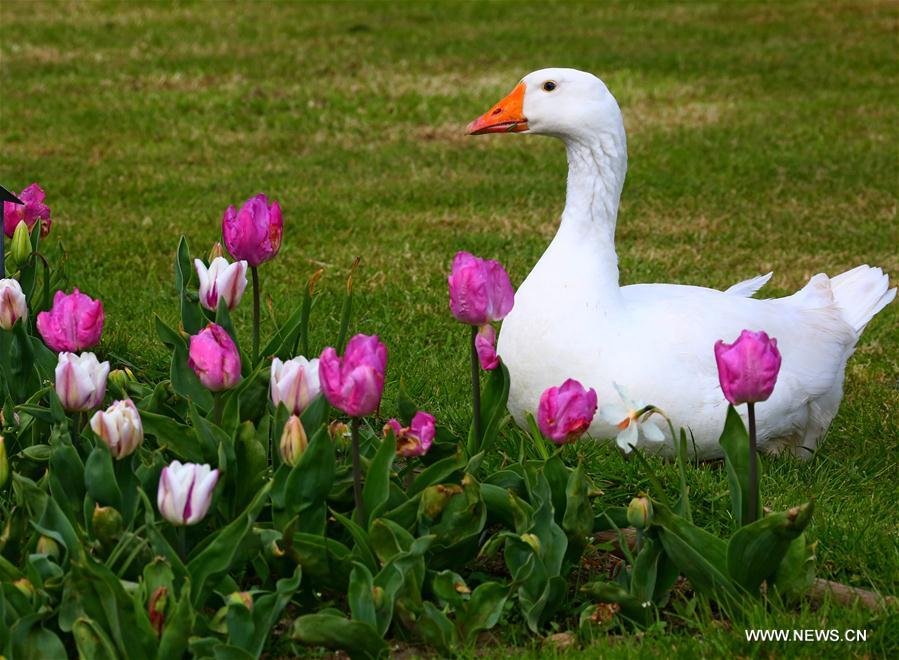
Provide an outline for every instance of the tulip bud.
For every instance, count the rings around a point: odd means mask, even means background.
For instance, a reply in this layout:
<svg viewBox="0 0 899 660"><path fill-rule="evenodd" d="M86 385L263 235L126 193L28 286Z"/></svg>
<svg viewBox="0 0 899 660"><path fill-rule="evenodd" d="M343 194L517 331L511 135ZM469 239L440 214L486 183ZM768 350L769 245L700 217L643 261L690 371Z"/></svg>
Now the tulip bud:
<svg viewBox="0 0 899 660"><path fill-rule="evenodd" d="M200 259L195 259L195 267L198 278L199 300L202 306L211 311L216 311L221 297L230 311L239 304L247 285L247 261L241 261L230 263L223 257L214 258L207 269Z"/></svg>
<svg viewBox="0 0 899 660"><path fill-rule="evenodd" d="M230 389L241 381L241 359L235 343L225 329L214 323L210 323L197 334L190 337L188 364L206 388L213 392Z"/></svg>
<svg viewBox="0 0 899 660"><path fill-rule="evenodd" d="M4 330L11 330L15 324L20 319L27 320L28 311L26 299L18 281L10 278L11 279L0 279L0 327Z"/></svg>
<svg viewBox="0 0 899 660"><path fill-rule="evenodd" d="M376 608L380 608L382 606L384 598L384 591L383 587L378 586L374 586L372 590L372 601Z"/></svg>
<svg viewBox="0 0 899 660"><path fill-rule="evenodd" d="M36 553L46 555L58 561L61 555L59 544L53 539L45 535L41 535L37 542L36 549Z"/></svg>
<svg viewBox="0 0 899 660"><path fill-rule="evenodd" d="M105 411L98 411L91 417L90 424L93 431L102 439L116 459L122 459L130 455L142 444L144 437L141 418L137 408L130 399L116 401Z"/></svg>
<svg viewBox="0 0 899 660"><path fill-rule="evenodd" d="M212 263L216 258L221 258L224 256L221 242L217 241L214 245L210 252L208 256L208 263Z"/></svg>
<svg viewBox="0 0 899 660"><path fill-rule="evenodd" d="M25 265L28 261L32 252L28 227L25 221L20 221L17 226L14 232L10 248L10 260L14 268L19 268Z"/></svg>
<svg viewBox="0 0 899 660"><path fill-rule="evenodd" d="M57 352L74 352L89 348L100 342L105 316L101 301L92 299L75 288L72 294L66 294L62 291L57 291L54 297L51 309L37 315L37 329L47 346Z"/></svg>
<svg viewBox="0 0 899 660"><path fill-rule="evenodd" d="M201 521L206 515L212 502L213 494L220 472L207 466L188 463L183 464L178 461L174 461L163 469L160 477L157 496L157 504L160 514L173 525L192 525Z"/></svg>
<svg viewBox="0 0 899 660"><path fill-rule="evenodd" d="M492 370L499 366L500 361L495 349L496 332L492 325L486 324L479 328L475 340L475 349L481 368L487 371Z"/></svg>
<svg viewBox="0 0 899 660"><path fill-rule="evenodd" d="M35 593L35 589L31 581L24 577L23 577L13 582L13 585L21 594L30 599Z"/></svg>
<svg viewBox="0 0 899 660"><path fill-rule="evenodd" d="M270 378L271 398L275 408L282 402L293 415L300 415L320 393L319 358L308 360L304 356L299 356L283 362L277 357L273 359L271 367Z"/></svg>
<svg viewBox="0 0 899 660"><path fill-rule="evenodd" d="M781 356L777 348L776 338L769 338L765 332L753 332L744 329L737 340L732 344L727 344L720 340L714 346L720 386L727 400L734 405L764 401L769 398L774 388L781 364Z"/></svg>
<svg viewBox="0 0 899 660"><path fill-rule="evenodd" d="M299 417L292 414L285 424L281 437L280 444L280 453L283 461L292 467L296 465L305 451L308 445L308 439L301 421Z"/></svg>
<svg viewBox="0 0 899 660"><path fill-rule="evenodd" d="M253 599L249 592L242 591L240 592L232 592L228 597L228 604L238 604L242 605L251 611L253 607Z"/></svg>
<svg viewBox="0 0 899 660"><path fill-rule="evenodd" d="M328 347L322 353L319 362L319 373L321 388L330 404L351 416L360 417L373 413L380 404L384 383L384 376L387 360L387 350L377 337L359 334L350 339L343 356L339 357L334 348Z"/></svg>
<svg viewBox="0 0 899 660"><path fill-rule="evenodd" d="M652 520L653 510L651 502L648 497L636 497L631 500L627 509L627 519L630 525L637 529L644 529L650 526Z"/></svg>
<svg viewBox="0 0 899 660"><path fill-rule="evenodd" d="M548 388L540 397L537 414L537 420L540 431L546 438L559 445L572 442L589 429L597 408L597 394L591 387L588 391L576 380L568 379L561 386Z"/></svg>
<svg viewBox="0 0 899 660"><path fill-rule="evenodd" d="M92 527L94 535L101 543L104 547L112 547L116 542L123 528L123 520L121 515L114 507L103 507L96 503L92 518Z"/></svg>
<svg viewBox="0 0 899 660"><path fill-rule="evenodd" d="M0 489L6 484L10 474L10 466L5 445L5 438L0 434Z"/></svg>
<svg viewBox="0 0 899 660"><path fill-rule="evenodd" d="M55 386L56 392L64 408L69 411L87 411L97 407L102 403L105 395L109 366L108 362L100 363L93 353L87 352L78 355L63 351L59 355L55 375L56 379Z"/></svg>
<svg viewBox="0 0 899 660"><path fill-rule="evenodd" d="M113 385L120 389L124 390L124 389L128 382L128 378L124 370L120 369L115 369L110 372L108 376L108 384Z"/></svg>
<svg viewBox="0 0 899 660"><path fill-rule="evenodd" d="M514 292L508 275L500 263L494 260L484 260L466 252L459 252L455 256L448 280L451 310L456 319L463 323L480 326L503 319L511 310L514 304Z"/></svg>
<svg viewBox="0 0 899 660"><path fill-rule="evenodd" d="M165 623L165 611L168 600L167 595L169 590L164 586L160 586L152 593L148 606L150 623L156 634L157 638L161 637Z"/></svg>
<svg viewBox="0 0 899 660"><path fill-rule="evenodd" d="M539 538L534 534L531 533L521 534L520 539L531 547L535 553L539 555L541 548L541 543Z"/></svg>
<svg viewBox="0 0 899 660"><path fill-rule="evenodd" d="M283 224L281 209L276 200L269 205L267 197L261 194L246 201L238 213L234 206L229 206L224 215L222 223L222 236L228 251L235 259L247 261L249 265L255 267L277 255L281 243Z"/></svg>

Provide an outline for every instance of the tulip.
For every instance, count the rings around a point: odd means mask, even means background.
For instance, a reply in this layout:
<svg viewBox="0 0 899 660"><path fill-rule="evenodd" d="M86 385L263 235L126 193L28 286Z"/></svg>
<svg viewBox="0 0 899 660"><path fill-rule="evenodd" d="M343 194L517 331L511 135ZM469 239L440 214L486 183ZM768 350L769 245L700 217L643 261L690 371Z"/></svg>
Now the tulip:
<svg viewBox="0 0 899 660"><path fill-rule="evenodd" d="M360 417L374 412L379 406L383 390L387 356L387 350L377 337L357 334L348 342L343 357L338 357L334 348L328 347L322 353L319 360L319 376L321 388L327 400L335 407L353 417L351 429L354 501L359 519L365 519L361 488L362 471L359 444L359 433Z"/></svg>
<svg viewBox="0 0 899 660"><path fill-rule="evenodd" d="M217 392L230 389L241 381L241 360L236 345L228 333L220 326L214 323L210 323L196 335L190 337L188 365L196 374L203 385L212 392Z"/></svg>
<svg viewBox="0 0 899 660"><path fill-rule="evenodd" d="M320 393L321 389L319 377L319 358L308 360L303 355L283 362L277 357L272 362L270 379L271 387L271 398L275 407L283 403L292 414L299 416Z"/></svg>
<svg viewBox="0 0 899 660"><path fill-rule="evenodd" d="M283 461L290 466L295 466L308 446L308 439L301 421L297 415L291 415L285 424L280 441L280 453Z"/></svg>
<svg viewBox="0 0 899 660"><path fill-rule="evenodd" d="M644 529L650 525L653 513L652 502L646 497L637 497L632 499L627 508L627 519L630 525L637 529Z"/></svg>
<svg viewBox="0 0 899 660"><path fill-rule="evenodd" d="M514 306L514 292L508 276L500 263L494 260L484 260L465 252L458 252L454 259L451 273L448 279L451 310L456 319L463 323L478 326L503 319Z"/></svg>
<svg viewBox="0 0 899 660"><path fill-rule="evenodd" d="M576 380L568 379L559 387L551 387L544 391L540 399L538 409L538 425L542 434L553 442L560 445L573 442L589 428L597 408L597 396L594 389L587 390Z"/></svg>
<svg viewBox="0 0 899 660"><path fill-rule="evenodd" d="M20 221L14 232L10 248L10 261L14 269L26 265L32 253L32 247L28 227L24 221Z"/></svg>
<svg viewBox="0 0 899 660"><path fill-rule="evenodd" d="M103 507L96 503L92 516L91 525L94 536L100 541L103 546L110 548L114 546L120 535L123 529L123 519L119 511L112 507Z"/></svg>
<svg viewBox="0 0 899 660"><path fill-rule="evenodd" d="M105 411L98 411L92 416L90 423L92 430L102 439L116 459L121 459L133 453L142 444L144 437L141 419L137 408L130 399L116 401Z"/></svg>
<svg viewBox="0 0 899 660"><path fill-rule="evenodd" d="M10 331L19 319L27 320L28 309L25 296L18 281L14 279L0 279L0 328Z"/></svg>
<svg viewBox="0 0 899 660"><path fill-rule="evenodd" d="M216 311L220 297L223 298L229 310L233 309L239 304L247 284L247 262L243 260L230 263L223 257L216 257L211 262L208 269L200 259L195 259L195 266L199 282L199 294L200 304L208 310Z"/></svg>
<svg viewBox="0 0 899 660"><path fill-rule="evenodd" d="M42 221L40 234L44 238L49 232L51 227L50 210L44 203L45 194L38 184L34 183L24 189L17 197L25 204L21 205L10 202L4 202L3 215L3 229L6 236L12 238L16 229L20 222L24 222L29 232L33 229L35 222Z"/></svg>
<svg viewBox="0 0 899 660"><path fill-rule="evenodd" d="M47 346L57 352L71 352L80 351L93 346L99 342L102 332L105 317L102 302L92 299L75 288L72 294L66 294L62 291L56 291L50 311L39 313L37 317L37 329Z"/></svg>
<svg viewBox="0 0 899 660"><path fill-rule="evenodd" d="M265 195L259 194L245 202L239 212L233 206L229 206L224 215L222 225L223 240L228 251L235 259L246 260L251 267L256 267L277 255L281 244L283 222L281 210L277 200L270 205Z"/></svg>
<svg viewBox="0 0 899 660"><path fill-rule="evenodd" d="M201 465L190 463L181 464L177 459L163 469L160 477L157 498L157 504L160 514L170 523L177 526L196 524L206 516L213 498L213 492L219 476L219 471L205 464Z"/></svg>
<svg viewBox="0 0 899 660"><path fill-rule="evenodd" d="M436 435L435 418L427 412L419 411L414 416L409 427L402 427L396 419L390 419L384 427L385 435L392 430L397 442L397 454L405 457L422 456L426 454L430 448Z"/></svg>
<svg viewBox="0 0 899 660"><path fill-rule="evenodd" d="M58 363L55 370L55 390L63 406L66 410L74 412L91 410L101 405L105 395L107 378L109 371L109 362L100 363L94 353L86 352L79 355L69 352L61 352L58 357Z"/></svg>
<svg viewBox="0 0 899 660"><path fill-rule="evenodd" d="M776 339L771 338L764 332L755 332L744 330L733 344L727 344L720 340L715 343L714 350L718 369L719 381L724 395L731 404L753 403L767 400L773 391L781 364L781 356L777 348Z"/></svg>
<svg viewBox="0 0 899 660"><path fill-rule="evenodd" d="M757 439L754 403L767 400L773 391L782 361L775 338L769 338L766 333L743 330L736 341L729 345L720 340L715 343L714 350L718 371L720 385L726 399L733 405L747 403L748 413L749 456L748 467L749 494L744 524L752 523L758 518L758 496Z"/></svg>
<svg viewBox="0 0 899 660"><path fill-rule="evenodd" d="M338 357L334 348L330 347L326 348L321 355L319 363L319 373L321 388L330 404L353 417L360 417L373 413L379 406L383 390L387 356L386 348L377 337L358 334L349 341L343 356Z"/></svg>
<svg viewBox="0 0 899 660"><path fill-rule="evenodd" d="M475 341L475 348L481 368L485 370L493 370L498 366L500 361L495 349L496 332L492 325L486 324L479 328Z"/></svg>

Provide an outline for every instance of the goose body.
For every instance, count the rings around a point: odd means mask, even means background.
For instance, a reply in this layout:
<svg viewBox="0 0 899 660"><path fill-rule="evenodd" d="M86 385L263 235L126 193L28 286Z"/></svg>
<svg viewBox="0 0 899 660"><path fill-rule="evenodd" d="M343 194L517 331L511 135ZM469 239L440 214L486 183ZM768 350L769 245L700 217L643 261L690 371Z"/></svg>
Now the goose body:
<svg viewBox="0 0 899 660"><path fill-rule="evenodd" d="M878 268L861 266L833 278L819 273L794 295L777 299L751 298L772 274L736 284L726 291L672 284L640 284L621 287L614 244L615 221L627 163L625 131L618 104L596 76L571 69L547 69L527 75L510 95L469 126L470 133L529 132L559 137L566 145L569 167L566 204L556 236L516 293L514 308L503 322L497 349L511 376L509 410L522 426L545 389L572 377L597 391L600 404L620 402L621 393L663 409L675 427L691 431L700 458L721 456L719 444L727 403L719 384L713 346L717 340L733 341L743 329L763 330L776 339L784 361L772 397L757 406L759 446L767 451L787 450L803 458L809 457L833 420L842 396L845 366L867 322L897 295L888 286L888 277ZM597 415L589 434L598 439L615 437L618 428ZM664 423L665 443L638 442L640 446L670 454L674 445Z"/></svg>

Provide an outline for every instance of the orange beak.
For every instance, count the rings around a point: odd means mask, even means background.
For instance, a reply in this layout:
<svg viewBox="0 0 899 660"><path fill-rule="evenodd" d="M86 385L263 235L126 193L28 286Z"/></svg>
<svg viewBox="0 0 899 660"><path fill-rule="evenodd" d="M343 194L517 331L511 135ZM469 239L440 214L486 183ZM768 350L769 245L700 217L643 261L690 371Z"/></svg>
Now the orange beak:
<svg viewBox="0 0 899 660"><path fill-rule="evenodd" d="M469 124L467 128L468 135L478 135L490 133L519 132L528 130L527 118L523 115L523 103L526 86L523 82L515 87L511 93L494 106L486 113Z"/></svg>

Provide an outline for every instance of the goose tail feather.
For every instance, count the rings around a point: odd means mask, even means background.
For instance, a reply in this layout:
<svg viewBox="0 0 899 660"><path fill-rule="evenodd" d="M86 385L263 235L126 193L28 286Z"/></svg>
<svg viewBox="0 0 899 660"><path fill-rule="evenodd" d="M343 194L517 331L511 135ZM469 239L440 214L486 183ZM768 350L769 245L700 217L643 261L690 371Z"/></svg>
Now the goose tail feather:
<svg viewBox="0 0 899 660"><path fill-rule="evenodd" d="M834 299L841 311L844 319L857 334L861 334L868 322L880 311L896 297L897 288L889 288L889 277L880 268L862 265L829 279Z"/></svg>

